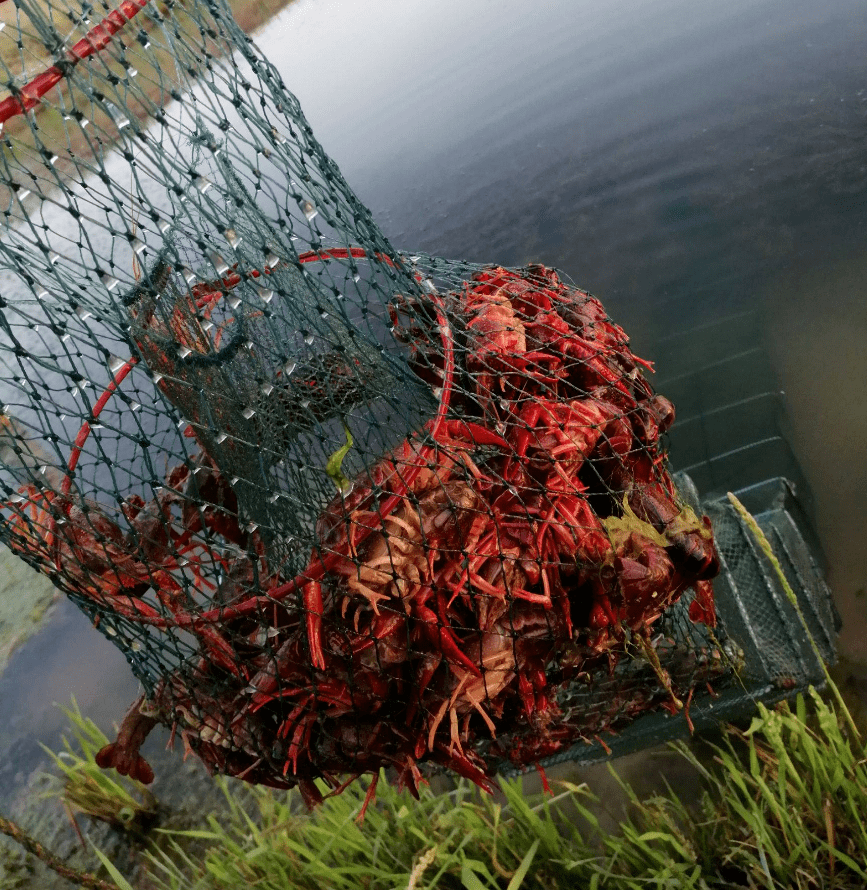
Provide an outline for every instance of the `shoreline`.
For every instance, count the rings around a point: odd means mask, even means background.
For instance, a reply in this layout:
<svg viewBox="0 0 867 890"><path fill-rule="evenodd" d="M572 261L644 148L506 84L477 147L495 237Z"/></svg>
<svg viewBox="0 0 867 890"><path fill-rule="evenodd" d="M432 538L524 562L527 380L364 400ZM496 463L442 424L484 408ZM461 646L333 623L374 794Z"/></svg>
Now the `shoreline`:
<svg viewBox="0 0 867 890"><path fill-rule="evenodd" d="M0 184L0 205L7 207L7 224L11 218L20 219L35 212L33 206L22 206L19 196L32 192L44 196L56 190L56 178L69 181L82 177L82 167L96 157L107 155L121 140L121 131L105 110L75 88L62 81L28 113L15 115L0 125L0 151L7 168L19 175L12 176L7 172ZM134 49L132 57L136 64L136 83L141 99L131 93L122 112L143 122L153 119L146 105L164 107L170 100L160 70L176 60L171 52L155 40L147 54L143 48ZM261 29L294 0L230 0L229 5L236 23L249 37ZM0 64L6 71L6 82L0 96L6 99L10 94L9 86L21 65L17 58L16 32L21 38L23 31L0 14ZM84 125L65 120L60 107L74 107L90 105L93 126L85 130ZM50 66L52 56L36 44L28 46L29 55L41 59L25 73L27 81ZM149 29L145 18L130 20L113 39L131 41L136 30L153 35L156 29ZM124 81L129 75L111 55L97 54L119 80ZM182 21L187 14L181 1L174 16ZM219 41L212 41L216 56L224 56ZM35 174L31 172L34 164L42 171ZM47 152L55 156L47 163ZM54 97L60 90L60 102ZM175 79L169 76L170 87Z"/></svg>
<svg viewBox="0 0 867 890"><path fill-rule="evenodd" d="M270 22L278 13L295 1L293 0L230 0L230 5L234 18L243 31L252 37L261 28Z"/></svg>

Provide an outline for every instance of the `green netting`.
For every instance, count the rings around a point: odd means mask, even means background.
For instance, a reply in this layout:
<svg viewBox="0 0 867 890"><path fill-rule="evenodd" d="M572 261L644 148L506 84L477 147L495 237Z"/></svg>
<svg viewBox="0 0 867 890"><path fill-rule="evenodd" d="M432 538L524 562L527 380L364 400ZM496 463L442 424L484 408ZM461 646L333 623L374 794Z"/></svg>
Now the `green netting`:
<svg viewBox="0 0 867 890"><path fill-rule="evenodd" d="M137 751L150 726L163 721L214 770L319 797L315 778L338 790L346 779L390 765L401 783L416 788L423 762L445 766L486 786L498 767L532 764L663 708L677 713L696 687L731 677L731 653L716 634L711 578L719 568L709 521L679 496L666 467L663 438L675 411L648 383L647 368L598 301L542 265L513 270L397 252L316 142L296 100L220 2L124 3L116 9L21 0L0 37L7 98L0 103L4 229L0 238L0 303L2 540L67 593L124 652L145 690L99 761L147 780L152 773Z"/></svg>

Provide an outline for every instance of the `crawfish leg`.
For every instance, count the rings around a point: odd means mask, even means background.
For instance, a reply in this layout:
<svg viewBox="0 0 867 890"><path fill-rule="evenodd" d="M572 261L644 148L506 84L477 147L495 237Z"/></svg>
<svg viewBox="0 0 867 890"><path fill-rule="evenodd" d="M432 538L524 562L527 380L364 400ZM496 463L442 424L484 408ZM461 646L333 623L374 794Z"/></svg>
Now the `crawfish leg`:
<svg viewBox="0 0 867 890"><path fill-rule="evenodd" d="M311 662L317 669L324 670L326 666L322 644L322 620L324 610L321 585L319 581L314 580L309 582L304 586L303 597L306 625Z"/></svg>
<svg viewBox="0 0 867 890"><path fill-rule="evenodd" d="M426 605L415 604L414 608L417 616L423 623L427 636L436 650L444 657L447 662L458 664L476 677L482 677L481 670L460 648L450 628L439 623L437 614Z"/></svg>

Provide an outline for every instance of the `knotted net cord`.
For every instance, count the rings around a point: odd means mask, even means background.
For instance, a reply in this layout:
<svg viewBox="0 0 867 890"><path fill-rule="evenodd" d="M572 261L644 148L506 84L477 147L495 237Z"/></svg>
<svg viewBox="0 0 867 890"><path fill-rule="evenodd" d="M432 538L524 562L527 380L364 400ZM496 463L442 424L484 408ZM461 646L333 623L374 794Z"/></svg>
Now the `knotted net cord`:
<svg viewBox="0 0 867 890"><path fill-rule="evenodd" d="M0 241L0 351L4 368L0 473L3 542L62 589L124 653L145 689L99 762L146 780L153 776L138 748L152 725L164 721L213 770L280 787L299 786L311 803L350 778L391 766L399 782L416 789L425 763L439 764L488 787L498 767L535 763L662 708L680 712L695 686L731 674L717 636L711 580L718 567L710 525L677 491L666 466L664 437L675 410L649 383L649 368L596 299L542 265L512 269L402 253L393 247L316 141L295 98L220 0L100 5L20 0L0 37L3 231Z"/></svg>

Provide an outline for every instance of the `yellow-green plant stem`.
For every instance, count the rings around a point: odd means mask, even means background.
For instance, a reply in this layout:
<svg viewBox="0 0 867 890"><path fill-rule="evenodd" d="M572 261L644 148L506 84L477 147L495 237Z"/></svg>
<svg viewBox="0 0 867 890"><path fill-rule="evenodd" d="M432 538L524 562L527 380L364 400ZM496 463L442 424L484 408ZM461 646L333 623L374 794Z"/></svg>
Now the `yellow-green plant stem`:
<svg viewBox="0 0 867 890"><path fill-rule="evenodd" d="M768 559L787 597L798 615L813 650L824 672L828 686L835 698L846 720L855 740L860 739L860 733L840 691L832 679L818 646L804 616L795 593L785 576L782 566L774 553L770 543L755 519L734 494L730 492L726 496L754 536L761 549Z"/></svg>
<svg viewBox="0 0 867 890"><path fill-rule="evenodd" d="M655 648L647 635L638 631L634 636L638 646L646 659L649 662L661 684L669 694L672 702L678 711L684 709L684 704L678 697L675 692L672 684L670 675L661 664L658 654Z"/></svg>

